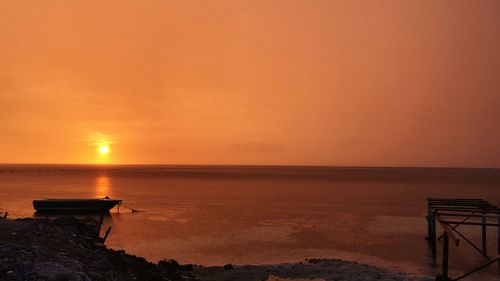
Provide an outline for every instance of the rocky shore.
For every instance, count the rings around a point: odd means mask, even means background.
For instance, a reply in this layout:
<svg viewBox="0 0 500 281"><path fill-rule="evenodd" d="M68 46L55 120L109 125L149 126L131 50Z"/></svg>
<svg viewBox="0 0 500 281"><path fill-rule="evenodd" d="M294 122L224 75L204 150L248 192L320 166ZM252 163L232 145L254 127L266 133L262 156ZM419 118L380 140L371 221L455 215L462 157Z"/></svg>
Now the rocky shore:
<svg viewBox="0 0 500 281"><path fill-rule="evenodd" d="M310 259L302 262L294 263L286 263L270 265L238 265L234 266L230 265L211 267L193 267L192 274L201 280L208 281L229 281L233 280L246 281L254 281L258 280L273 281L377 281L433 281L435 278L415 276L409 274L393 272L389 270L381 268L353 262L335 259Z"/></svg>
<svg viewBox="0 0 500 281"><path fill-rule="evenodd" d="M98 223L93 219L57 218L59 219L18 219L14 220L0 219L0 281L32 281L37 280L54 281L125 281L204 280L208 281L223 280L240 280L244 281L263 280L275 281L280 280L364 280L421 281L434 279L393 272L381 268L340 260L307 260L303 262L272 265L229 265L217 267L208 267L188 265L181 265L173 260L164 260L156 264L149 262L143 258L128 254L121 250L108 249L97 236Z"/></svg>
<svg viewBox="0 0 500 281"><path fill-rule="evenodd" d="M143 258L127 254L123 251L117 251L105 247L97 237L96 232L98 224L94 219L79 220L72 218L49 219L32 219L0 220L0 280L11 281L23 280L70 281L95 281L114 280L127 281L138 280L142 281L187 280L194 280L194 278L184 275L181 267L174 261L163 261L156 265L147 261Z"/></svg>

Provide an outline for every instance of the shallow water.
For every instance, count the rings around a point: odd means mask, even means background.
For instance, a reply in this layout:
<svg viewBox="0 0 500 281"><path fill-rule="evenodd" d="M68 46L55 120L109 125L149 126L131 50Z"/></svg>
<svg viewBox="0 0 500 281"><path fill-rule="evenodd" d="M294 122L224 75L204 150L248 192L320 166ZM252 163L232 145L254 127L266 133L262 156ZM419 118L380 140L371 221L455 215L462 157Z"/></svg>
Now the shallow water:
<svg viewBox="0 0 500 281"><path fill-rule="evenodd" d="M174 258L181 262L207 265L292 262L312 258L343 258L415 273L435 275L440 266L432 264L428 247L424 237L426 233L426 197L466 197L483 198L499 204L500 171L496 170L319 168L307 167L251 167L111 166L106 167L82 166L14 166L2 165L0 169L0 210L6 210L14 217L33 216L32 199L48 197L111 197L123 199L125 205L145 212L131 213L123 206L118 214L115 209L105 222L113 228L106 244L155 261L165 258ZM450 264L452 276L482 262L482 258L464 243L458 249L452 248ZM468 280L500 280L498 265L493 265L480 276ZM497 228L488 231L490 252L496 251ZM479 233L472 228L465 231L477 240Z"/></svg>

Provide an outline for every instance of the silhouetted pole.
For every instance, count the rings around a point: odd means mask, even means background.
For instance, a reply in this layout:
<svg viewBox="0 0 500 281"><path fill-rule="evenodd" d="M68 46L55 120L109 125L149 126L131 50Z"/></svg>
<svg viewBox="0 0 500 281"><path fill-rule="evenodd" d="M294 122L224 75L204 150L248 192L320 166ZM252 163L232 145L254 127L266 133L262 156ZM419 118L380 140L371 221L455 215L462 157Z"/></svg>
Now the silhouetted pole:
<svg viewBox="0 0 500 281"><path fill-rule="evenodd" d="M102 242L104 244L110 232L112 227L110 226L109 226L106 232Z"/></svg>
<svg viewBox="0 0 500 281"><path fill-rule="evenodd" d="M96 236L99 237L102 224L103 224L103 216L100 217L98 228L97 231Z"/></svg>
<svg viewBox="0 0 500 281"><path fill-rule="evenodd" d="M442 276L443 276L446 281L448 277L448 267L449 249L449 237L445 230L444 234L443 249L443 253L442 272Z"/></svg>
<svg viewBox="0 0 500 281"><path fill-rule="evenodd" d="M427 217L427 222L428 230L427 239L430 243L431 233L431 227L430 220L432 209L429 205L428 208L428 213L426 219Z"/></svg>
<svg viewBox="0 0 500 281"><path fill-rule="evenodd" d="M429 237L431 245L432 255L433 261L437 260L436 259L437 252L436 247L436 222L434 213L431 210L430 214L430 218L429 220L430 224L430 228L431 232Z"/></svg>
<svg viewBox="0 0 500 281"><path fill-rule="evenodd" d="M483 212L482 221L482 248L484 255L488 256L487 255L487 234L486 217L486 213Z"/></svg>

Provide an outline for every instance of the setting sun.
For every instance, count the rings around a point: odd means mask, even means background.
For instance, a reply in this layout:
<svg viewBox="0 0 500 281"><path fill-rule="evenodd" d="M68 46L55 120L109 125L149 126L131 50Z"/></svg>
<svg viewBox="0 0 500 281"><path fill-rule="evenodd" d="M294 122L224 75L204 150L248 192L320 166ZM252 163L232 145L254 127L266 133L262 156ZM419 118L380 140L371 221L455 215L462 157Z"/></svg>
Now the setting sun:
<svg viewBox="0 0 500 281"><path fill-rule="evenodd" d="M109 152L109 147L106 145L101 145L99 148L99 153L103 155L108 154Z"/></svg>
<svg viewBox="0 0 500 281"><path fill-rule="evenodd" d="M402 0L236 0L198 1L0 0L0 281L49 279L213 281L234 280L398 280L403 281L500 280L500 109L500 0L456 1Z"/></svg>

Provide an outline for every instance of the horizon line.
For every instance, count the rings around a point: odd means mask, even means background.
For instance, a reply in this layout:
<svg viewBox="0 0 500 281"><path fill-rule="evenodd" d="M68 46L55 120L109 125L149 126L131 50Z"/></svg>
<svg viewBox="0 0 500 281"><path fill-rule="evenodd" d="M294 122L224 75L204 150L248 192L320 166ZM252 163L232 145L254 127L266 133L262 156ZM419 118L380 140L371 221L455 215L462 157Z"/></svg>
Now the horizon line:
<svg viewBox="0 0 500 281"><path fill-rule="evenodd" d="M363 166L341 165L324 165L314 164L310 165L304 164L161 164L129 163L114 164L112 163L28 163L22 162L24 163L0 163L0 166L16 165L25 166L31 165L32 166L38 165L43 166L57 165L64 166L95 166L99 167L114 166L160 166L183 167L225 167L254 168L260 167L277 168L316 168L351 169L472 169L495 170L500 170L500 167L478 167L456 166Z"/></svg>

